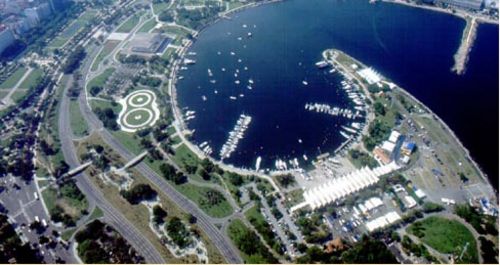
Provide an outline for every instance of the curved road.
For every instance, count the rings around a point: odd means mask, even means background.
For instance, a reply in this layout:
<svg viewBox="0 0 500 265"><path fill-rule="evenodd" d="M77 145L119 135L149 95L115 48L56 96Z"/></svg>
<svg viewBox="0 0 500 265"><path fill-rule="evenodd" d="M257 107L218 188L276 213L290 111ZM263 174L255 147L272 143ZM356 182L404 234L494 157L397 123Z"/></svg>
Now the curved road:
<svg viewBox="0 0 500 265"><path fill-rule="evenodd" d="M102 193L98 188L94 187L89 178L86 174L80 173L75 179L78 186L87 197L88 200L93 201L103 210L106 220L145 258L148 263L163 263L165 262L158 251L128 220L116 209L107 201ZM71 168L78 167L80 163L77 157L75 147L71 138L72 132L70 125L69 99L67 96L67 85L60 104L58 125L62 151L66 162ZM69 78L67 84L71 84L72 78Z"/></svg>
<svg viewBox="0 0 500 265"><path fill-rule="evenodd" d="M141 163L134 167L145 177L162 191L180 208L185 212L193 214L198 219L197 224L207 235L211 241L221 253L228 263L242 263L243 261L239 255L239 251L233 246L229 238L222 232L217 229L213 223L219 221L208 216L195 204L174 188L162 177L152 170L145 163ZM118 141L103 127L102 123L92 111L87 101L86 93L82 91L78 99L82 115L89 125L89 132L96 131L106 143L126 160L132 160L135 156ZM88 66L82 72L82 76L85 77L88 71ZM67 116L68 111L61 111L62 116ZM69 119L67 124L60 124L60 128L65 126L69 126ZM74 146L72 151L67 151L75 153ZM85 83L84 79L81 83ZM60 133L63 131L60 129Z"/></svg>

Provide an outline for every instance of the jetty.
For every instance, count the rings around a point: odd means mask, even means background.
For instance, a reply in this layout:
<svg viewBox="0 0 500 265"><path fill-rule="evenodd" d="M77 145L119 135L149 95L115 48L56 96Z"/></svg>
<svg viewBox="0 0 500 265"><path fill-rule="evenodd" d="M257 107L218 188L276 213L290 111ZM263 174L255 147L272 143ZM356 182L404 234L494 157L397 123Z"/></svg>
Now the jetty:
<svg viewBox="0 0 500 265"><path fill-rule="evenodd" d="M468 61L470 51L473 45L476 38L478 24L476 18L467 17L466 19L467 23L465 27L463 33L461 43L454 57L454 61L455 61L454 65L451 70L459 75L464 74L466 69L466 65Z"/></svg>

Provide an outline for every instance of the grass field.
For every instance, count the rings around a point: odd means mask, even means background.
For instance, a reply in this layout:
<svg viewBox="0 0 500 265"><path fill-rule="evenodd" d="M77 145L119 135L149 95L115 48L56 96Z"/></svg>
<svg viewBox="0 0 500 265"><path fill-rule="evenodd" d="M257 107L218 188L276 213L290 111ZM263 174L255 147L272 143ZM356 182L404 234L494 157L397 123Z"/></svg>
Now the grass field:
<svg viewBox="0 0 500 265"><path fill-rule="evenodd" d="M3 82L0 85L0 89L10 89L14 87L20 79L21 79L28 69L23 67L20 67L8 78Z"/></svg>
<svg viewBox="0 0 500 265"><path fill-rule="evenodd" d="M126 132L120 131L112 131L113 136L128 150L132 153L136 155L137 155L145 151L141 144L140 145L140 140L137 138L133 138L134 134Z"/></svg>
<svg viewBox="0 0 500 265"><path fill-rule="evenodd" d="M154 14L158 14L163 11L167 9L169 5L169 3L154 3L153 6L153 10Z"/></svg>
<svg viewBox="0 0 500 265"><path fill-rule="evenodd" d="M444 218L432 216L420 221L414 223L407 228L407 232L415 235L421 239L424 243L438 251L445 254L454 254L454 256L459 257L463 251L464 247L468 244L467 248L461 260L454 259L456 263L478 263L478 256L476 242L473 235L469 229L459 222L455 220L451 220Z"/></svg>
<svg viewBox="0 0 500 265"><path fill-rule="evenodd" d="M75 35L94 18L97 13L95 10L89 10L85 12L67 27L64 29L62 33L51 41L48 46L54 48L58 48L63 46L70 39Z"/></svg>
<svg viewBox="0 0 500 265"><path fill-rule="evenodd" d="M94 78L89 82L88 81L87 88L89 89L93 87L94 86L98 86L103 87L110 76L114 73L116 69L114 68L108 68L105 70L99 75Z"/></svg>
<svg viewBox="0 0 500 265"><path fill-rule="evenodd" d="M175 150L175 154L172 159L179 165L181 166L185 164L192 166L196 166L201 162L197 156L184 144L182 144Z"/></svg>
<svg viewBox="0 0 500 265"><path fill-rule="evenodd" d="M95 208L89 217L89 220L97 219L103 217L104 215L103 211L98 207L96 206Z"/></svg>
<svg viewBox="0 0 500 265"><path fill-rule="evenodd" d="M151 19L145 23L143 25L138 31L138 32L145 33L149 32L150 30L154 28L157 24L156 20L154 19L155 18Z"/></svg>
<svg viewBox="0 0 500 265"><path fill-rule="evenodd" d="M129 113L132 113L128 115L125 120L127 123L133 126L137 126L142 124L149 120L151 116L151 114L145 110L139 109L138 110L134 110Z"/></svg>
<svg viewBox="0 0 500 265"><path fill-rule="evenodd" d="M31 89L35 87L42 77L43 73L43 71L39 69L34 69L34 70L30 72L30 73L23 81L19 86L19 88Z"/></svg>
<svg viewBox="0 0 500 265"><path fill-rule="evenodd" d="M18 90L17 90L11 95L11 99L16 103L20 102L23 99L27 92L27 90L22 91Z"/></svg>
<svg viewBox="0 0 500 265"><path fill-rule="evenodd" d="M76 101L71 100L69 105L70 109L70 118L71 116L70 124L73 131L73 134L78 137L81 137L86 135L88 131L88 127L86 122L81 113L79 107L78 102Z"/></svg>
<svg viewBox="0 0 500 265"><path fill-rule="evenodd" d="M99 65L107 55L108 55L117 47L120 42L121 41L116 41L108 40L103 44L103 48L97 56L95 60L92 65L91 70L93 71L97 70Z"/></svg>
<svg viewBox="0 0 500 265"><path fill-rule="evenodd" d="M103 100L90 100L90 104L92 109L94 110L97 108L103 108L101 109L107 108L111 108L114 112L118 114L121 110L121 105L117 103L117 104L114 105L112 102Z"/></svg>
<svg viewBox="0 0 500 265"><path fill-rule="evenodd" d="M6 96L8 95L9 91L1 90L0 91L0 99L2 99Z"/></svg>
<svg viewBox="0 0 500 265"><path fill-rule="evenodd" d="M134 15L125 21L116 31L116 32L121 33L127 33L131 32L134 27L138 24L143 13L144 12L139 12L139 13Z"/></svg>
<svg viewBox="0 0 500 265"><path fill-rule="evenodd" d="M176 189L198 205L202 210L210 216L218 218L229 216L233 211L233 209L229 203L222 194L218 193L221 195L221 199L219 203L214 204L208 203L207 198L207 192L213 191L218 192L214 190L209 188L204 187L200 187L190 184L184 184L180 185L175 186Z"/></svg>

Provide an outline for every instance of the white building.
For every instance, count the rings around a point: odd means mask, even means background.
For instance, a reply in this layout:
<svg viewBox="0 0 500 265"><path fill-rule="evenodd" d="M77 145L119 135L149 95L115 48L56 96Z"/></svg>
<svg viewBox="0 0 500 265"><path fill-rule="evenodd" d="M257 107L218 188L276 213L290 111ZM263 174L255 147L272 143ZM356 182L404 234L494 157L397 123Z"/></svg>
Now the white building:
<svg viewBox="0 0 500 265"><path fill-rule="evenodd" d="M365 79L368 84L374 84L380 82L382 79L379 73L375 72L371 67L369 68L365 68L357 72L363 79Z"/></svg>
<svg viewBox="0 0 500 265"><path fill-rule="evenodd" d="M338 178L336 178L316 187L310 189L304 192L305 202L300 207L308 205L313 209L319 208L343 198L353 193L377 183L379 181L379 177L394 171L400 168L394 161L392 163L372 169L365 167ZM295 210L299 207L292 207ZM375 204L380 203L375 200Z"/></svg>

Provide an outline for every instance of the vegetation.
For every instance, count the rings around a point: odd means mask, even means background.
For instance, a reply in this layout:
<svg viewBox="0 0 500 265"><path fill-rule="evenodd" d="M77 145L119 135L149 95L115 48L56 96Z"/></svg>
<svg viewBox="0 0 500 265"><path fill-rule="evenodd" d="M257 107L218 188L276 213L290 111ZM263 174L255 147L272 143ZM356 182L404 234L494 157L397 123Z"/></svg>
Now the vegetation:
<svg viewBox="0 0 500 265"><path fill-rule="evenodd" d="M244 223L239 220L234 220L228 227L229 236L239 250L244 254L243 256L245 263L254 264L278 263L278 260L272 256L272 255L266 248L262 243L257 235L251 230L244 225Z"/></svg>
<svg viewBox="0 0 500 265"><path fill-rule="evenodd" d="M167 231L169 236L175 244L179 246L181 248L188 246L191 242L190 238L190 234L186 226L182 223L181 219L177 217L173 217L169 222L166 228Z"/></svg>
<svg viewBox="0 0 500 265"><path fill-rule="evenodd" d="M276 178L281 187L287 188L290 186L294 186L296 183L295 177L291 174L284 174L286 175L282 175L276 176Z"/></svg>
<svg viewBox="0 0 500 265"><path fill-rule="evenodd" d="M435 257L431 255L427 248L427 247L420 243L419 244L415 243L406 235L405 235L401 243L404 251L411 253L418 257L422 257L429 261L430 262L437 263L438 261Z"/></svg>
<svg viewBox="0 0 500 265"><path fill-rule="evenodd" d="M352 150L349 150L349 156L354 165L358 168L364 167L367 166L370 168L374 168L378 166L378 162L371 156L368 153L354 149L350 149Z"/></svg>
<svg viewBox="0 0 500 265"><path fill-rule="evenodd" d="M375 146L381 143L386 139L387 139L390 134L391 130L391 126L381 120L376 118L369 126L369 136L364 136L363 141L363 142L365 146L369 151L373 150Z"/></svg>
<svg viewBox="0 0 500 265"><path fill-rule="evenodd" d="M104 126L109 129L115 131L119 129L119 127L116 120L117 120L118 115L116 114L112 108L108 108L102 109L97 107L94 111L98 118L102 121Z"/></svg>
<svg viewBox="0 0 500 265"><path fill-rule="evenodd" d="M75 235L75 239L78 243L77 251L79 256L84 263L144 263L144 259L129 245L123 237L110 226L105 224L98 220L95 220L89 224Z"/></svg>
<svg viewBox="0 0 500 265"><path fill-rule="evenodd" d="M478 255L476 247L476 241L473 235L466 227L456 220L451 220L434 216L432 216L420 221L414 223L407 228L408 232L418 237L426 244L442 253L453 254L457 257L456 262L465 263L478 263ZM457 260L467 244L468 245L461 260Z"/></svg>
<svg viewBox="0 0 500 265"><path fill-rule="evenodd" d="M120 193L129 203L133 204L137 204L143 201L147 201L152 200L157 197L157 192L153 189L147 184L139 184L134 186L129 190L124 190L120 191Z"/></svg>
<svg viewBox="0 0 500 265"><path fill-rule="evenodd" d="M393 255L382 242L373 239L367 236L363 236L362 240L356 244L350 249L342 253L341 258L344 263L357 264L368 263L394 264L398 262Z"/></svg>
<svg viewBox="0 0 500 265"><path fill-rule="evenodd" d="M81 61L85 58L86 54L85 50L82 46L78 46L67 58L65 63L63 64L62 69L65 74L72 74L75 70L79 68Z"/></svg>
<svg viewBox="0 0 500 265"><path fill-rule="evenodd" d="M23 76L27 71L29 69L22 67L20 67L10 75L5 81L0 84L0 89L9 89L14 87L17 83Z"/></svg>
<svg viewBox="0 0 500 265"><path fill-rule="evenodd" d="M455 208L455 213L459 216L466 220L468 223L472 225L477 232L481 234L485 234L498 235L498 231L496 227L496 219L493 217L480 214L476 209L471 206L467 204L457 205Z"/></svg>

